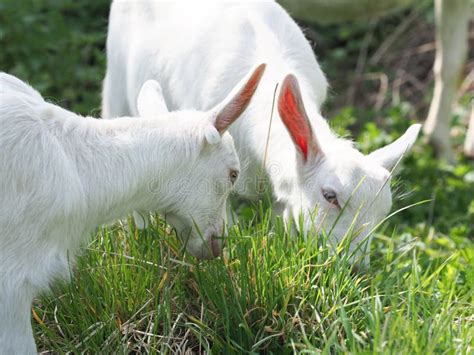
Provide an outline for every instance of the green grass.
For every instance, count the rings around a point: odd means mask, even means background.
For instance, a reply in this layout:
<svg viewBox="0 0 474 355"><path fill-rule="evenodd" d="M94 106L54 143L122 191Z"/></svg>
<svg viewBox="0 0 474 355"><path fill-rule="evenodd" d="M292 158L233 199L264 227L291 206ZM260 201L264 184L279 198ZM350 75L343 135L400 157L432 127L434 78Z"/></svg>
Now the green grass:
<svg viewBox="0 0 474 355"><path fill-rule="evenodd" d="M430 233L406 236L406 232L387 229L376 237L372 266L365 274L352 274L346 254L332 255L322 240L317 243L306 243L301 236L287 234L279 221L270 224L267 212L253 221L249 220L230 230L229 244L222 258L212 261L200 262L183 254L179 245L167 226L159 220L147 231L128 231L118 224L100 230L73 271L74 277L70 283L56 284L52 294L43 297L34 305L34 328L40 349L62 352L68 351L93 353L98 352L160 351L172 353L180 349L229 353L256 352L290 353L303 351L322 352L470 353L474 350L474 264L474 251L472 243L462 248L454 243L440 248Z"/></svg>
<svg viewBox="0 0 474 355"><path fill-rule="evenodd" d="M279 219L272 222L268 206L239 205L239 223L229 231L229 241L223 257L216 260L200 262L185 254L169 226L156 216L152 227L145 231L127 230L119 223L99 230L74 268L72 281L56 284L51 294L42 296L34 305L34 327L39 349L57 352L144 352L209 351L213 353L291 353L295 352L326 353L453 353L468 354L474 351L474 165L460 157L455 168L433 159L430 149L420 141L405 161L398 180L394 182L395 214L376 231L372 245L370 268L363 273L353 273L343 244L335 255L329 251L324 237L316 237L315 242L305 242L301 235L288 235ZM386 114L386 131L381 131L369 122L356 139L360 149L369 151L398 137L411 123L393 106ZM341 133L345 133L353 120L345 113L331 121Z"/></svg>

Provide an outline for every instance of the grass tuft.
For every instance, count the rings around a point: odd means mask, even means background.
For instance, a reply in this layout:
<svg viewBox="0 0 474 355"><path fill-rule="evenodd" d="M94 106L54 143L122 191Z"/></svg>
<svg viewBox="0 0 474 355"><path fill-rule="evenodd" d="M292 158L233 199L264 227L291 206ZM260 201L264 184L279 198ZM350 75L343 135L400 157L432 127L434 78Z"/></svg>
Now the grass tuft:
<svg viewBox="0 0 474 355"><path fill-rule="evenodd" d="M334 254L329 249L324 236L316 243L307 243L302 235L288 235L280 220L270 223L270 211L261 209L266 213L250 220L244 220L230 229L227 247L223 256L217 260L200 262L184 254L169 228L158 217L147 231L126 230L119 224L100 229L73 270L74 277L71 282L56 284L52 294L41 297L34 307L35 316L33 322L40 349L52 351L97 352L173 352L186 350L237 353L276 352L281 353L304 352L385 352L424 353L445 352L470 353L473 349L474 327L472 246L450 252L432 250L426 235L400 237L398 231L387 228L375 238L373 263L366 273L354 274L343 244L338 247L342 252Z"/></svg>

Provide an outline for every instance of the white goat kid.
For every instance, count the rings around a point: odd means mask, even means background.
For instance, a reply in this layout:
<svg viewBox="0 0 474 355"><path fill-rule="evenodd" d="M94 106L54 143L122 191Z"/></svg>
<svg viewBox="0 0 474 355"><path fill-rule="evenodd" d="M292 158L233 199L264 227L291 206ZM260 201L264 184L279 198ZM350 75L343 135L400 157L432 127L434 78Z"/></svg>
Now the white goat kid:
<svg viewBox="0 0 474 355"><path fill-rule="evenodd" d="M241 75L257 62L267 62L266 72L251 104L240 121L230 128L243 168L235 190L245 197L254 198L258 196L259 179L263 165L275 196L275 209L280 209L286 221L304 216L304 230L316 227L328 231L332 229L331 242L336 243L344 236L350 227L359 232L351 244L351 250L357 249L372 227L381 221L391 209L390 173L396 163L413 145L419 131L419 125L414 125L396 142L367 156L357 151L350 142L336 137L320 114L320 108L326 97L327 83L310 46L299 27L277 3L269 1L239 3L233 2L204 2L114 1L111 8L107 46L108 63L103 92L103 113L106 118L136 113L134 105L141 85L149 78L159 78L167 105L172 109L192 108L205 110L211 107L229 91ZM277 83L281 83L278 103L277 118L270 121L273 93ZM331 229L337 219L337 226Z"/></svg>
<svg viewBox="0 0 474 355"><path fill-rule="evenodd" d="M219 255L223 242L217 238L222 233L226 199L239 171L239 161L230 135L225 131L247 106L264 70L262 64L219 105L207 112L189 111L175 112L159 118L137 118L125 117L114 120L99 120L88 117L81 117L44 101L39 93L15 77L0 73L0 257L0 354L36 353L30 320L30 309L33 296L46 287L53 278L68 275L68 257L73 258L80 242L99 225L123 216L135 210L154 210L165 214L186 244L187 250L198 258L209 258Z"/></svg>

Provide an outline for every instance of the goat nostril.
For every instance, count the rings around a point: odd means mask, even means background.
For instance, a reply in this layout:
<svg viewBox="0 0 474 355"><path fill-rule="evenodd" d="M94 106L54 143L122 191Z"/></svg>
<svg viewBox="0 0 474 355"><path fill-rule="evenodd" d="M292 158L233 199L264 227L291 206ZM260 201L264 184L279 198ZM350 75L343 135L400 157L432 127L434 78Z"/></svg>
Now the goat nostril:
<svg viewBox="0 0 474 355"><path fill-rule="evenodd" d="M216 257L220 256L221 252L220 242L217 236L215 235L211 235L209 238L209 243L213 256Z"/></svg>
<svg viewBox="0 0 474 355"><path fill-rule="evenodd" d="M361 270L360 269L359 265L355 264L356 265L352 265L351 270L351 274L355 275L359 275Z"/></svg>

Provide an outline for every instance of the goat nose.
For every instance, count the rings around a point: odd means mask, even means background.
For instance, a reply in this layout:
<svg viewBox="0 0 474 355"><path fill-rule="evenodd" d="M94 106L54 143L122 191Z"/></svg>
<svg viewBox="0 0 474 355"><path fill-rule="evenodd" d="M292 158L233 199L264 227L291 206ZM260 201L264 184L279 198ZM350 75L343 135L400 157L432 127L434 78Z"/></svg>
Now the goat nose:
<svg viewBox="0 0 474 355"><path fill-rule="evenodd" d="M209 238L209 245L213 255L213 257L217 257L221 255L222 249L220 242L217 236L215 235L211 235Z"/></svg>
<svg viewBox="0 0 474 355"><path fill-rule="evenodd" d="M352 264L351 273L354 275L360 275L361 271L361 269L359 265L358 264L354 264L353 266Z"/></svg>

